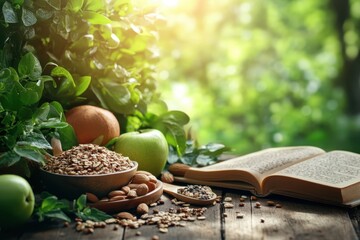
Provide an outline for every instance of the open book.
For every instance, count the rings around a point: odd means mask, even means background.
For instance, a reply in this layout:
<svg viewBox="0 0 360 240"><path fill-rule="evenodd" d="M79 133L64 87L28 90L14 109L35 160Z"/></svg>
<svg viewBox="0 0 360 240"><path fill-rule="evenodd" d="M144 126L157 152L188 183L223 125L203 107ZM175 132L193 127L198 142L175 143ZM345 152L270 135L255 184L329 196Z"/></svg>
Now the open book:
<svg viewBox="0 0 360 240"><path fill-rule="evenodd" d="M191 168L186 171L184 177L175 177L175 181L244 190L248 190L258 196L265 196L271 193L337 205L343 205L352 207L360 204L360 155L346 151L336 151L326 152L320 148L308 146L302 146L298 147L286 147L266 149L261 151L238 157L209 166L201 168Z"/></svg>

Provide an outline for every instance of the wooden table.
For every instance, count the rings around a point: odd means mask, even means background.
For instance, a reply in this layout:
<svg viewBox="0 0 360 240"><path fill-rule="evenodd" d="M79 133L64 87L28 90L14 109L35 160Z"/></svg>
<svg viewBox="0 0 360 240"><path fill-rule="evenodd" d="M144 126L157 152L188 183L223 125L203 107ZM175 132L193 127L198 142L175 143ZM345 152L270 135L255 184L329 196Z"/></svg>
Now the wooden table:
<svg viewBox="0 0 360 240"><path fill-rule="evenodd" d="M161 239L274 239L334 239L339 240L358 239L360 235L359 226L360 213L359 208L348 209L309 202L278 196L273 196L251 200L249 192L245 192L214 188L214 191L224 199L231 196L235 208L229 209L224 207L224 201L208 208L205 213L206 219L187 222L185 227L170 227L168 233L161 233L155 225L142 226L138 229L134 229L119 227L116 231L112 225L107 225L105 229L96 228L93 234L84 234L75 231L75 223L71 223L67 228L61 222L49 224L28 224L17 232L0 232L0 239L22 239L26 240L39 239L49 239L54 240L73 239L151 239L155 234ZM164 195L165 204L150 208L150 214L154 208L165 211L172 207L179 208L170 201L168 196ZM267 206L268 199L281 204L282 208ZM248 196L243 207L239 206L241 194ZM244 214L243 218L236 218L236 211ZM255 202L261 202L261 208L255 208ZM140 230L141 236L136 235Z"/></svg>

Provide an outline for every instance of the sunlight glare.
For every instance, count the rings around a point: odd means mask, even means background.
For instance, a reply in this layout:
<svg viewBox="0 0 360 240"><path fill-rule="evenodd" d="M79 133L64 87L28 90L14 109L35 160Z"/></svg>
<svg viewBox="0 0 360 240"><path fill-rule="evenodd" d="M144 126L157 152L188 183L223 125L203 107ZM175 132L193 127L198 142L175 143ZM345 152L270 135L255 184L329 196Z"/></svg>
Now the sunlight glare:
<svg viewBox="0 0 360 240"><path fill-rule="evenodd" d="M173 8L178 6L179 2L178 0L162 0L162 3L164 6Z"/></svg>

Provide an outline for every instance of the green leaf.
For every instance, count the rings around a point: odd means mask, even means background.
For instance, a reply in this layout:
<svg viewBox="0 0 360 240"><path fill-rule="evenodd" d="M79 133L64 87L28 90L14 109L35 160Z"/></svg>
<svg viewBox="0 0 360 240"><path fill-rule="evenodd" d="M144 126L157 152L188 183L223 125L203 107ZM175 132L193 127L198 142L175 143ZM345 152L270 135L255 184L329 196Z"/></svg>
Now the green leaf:
<svg viewBox="0 0 360 240"><path fill-rule="evenodd" d="M2 7L2 11L4 18L5 22L8 23L18 23L18 19L16 14L15 11L12 6L10 2L5 1L5 2Z"/></svg>
<svg viewBox="0 0 360 240"><path fill-rule="evenodd" d="M111 20L105 16L99 13L88 11L84 11L82 17L90 23L93 24L107 24L111 23Z"/></svg>
<svg viewBox="0 0 360 240"><path fill-rule="evenodd" d="M159 116L161 122L161 120L165 121L169 121L178 123L180 125L187 125L185 124L189 123L190 119L188 115L181 111L169 111Z"/></svg>
<svg viewBox="0 0 360 240"><path fill-rule="evenodd" d="M42 20L46 20L50 19L53 15L54 14L53 11L50 11L46 9L40 8L36 10L36 16Z"/></svg>
<svg viewBox="0 0 360 240"><path fill-rule="evenodd" d="M31 79L37 80L41 76L42 72L42 68L40 63L38 59L30 52L29 52L22 57L18 65L18 70L20 78L24 78L28 77Z"/></svg>
<svg viewBox="0 0 360 240"><path fill-rule="evenodd" d="M24 105L30 105L36 103L41 99L44 87L44 85L43 81L40 80L36 82L27 82L24 87L25 89L25 91L21 93L20 99Z"/></svg>
<svg viewBox="0 0 360 240"><path fill-rule="evenodd" d="M7 167L11 166L16 163L20 160L20 156L13 151L6 151L8 152L1 153L0 156L0 167Z"/></svg>
<svg viewBox="0 0 360 240"><path fill-rule="evenodd" d="M77 84L75 96L79 96L85 92L88 88L90 85L91 81L91 77L89 76L84 76L77 79Z"/></svg>
<svg viewBox="0 0 360 240"><path fill-rule="evenodd" d="M58 198L57 197L46 192L42 192L40 195L41 199L41 201L39 205L37 204L34 211L34 215L38 215L38 221L41 222L45 220L46 218L49 219L59 219L65 221L71 222L71 219L66 215L64 211L69 212L70 210L70 202L64 199L58 200Z"/></svg>
<svg viewBox="0 0 360 240"><path fill-rule="evenodd" d="M51 145L49 143L45 138L43 134L34 132L29 133L27 136L20 141L17 142L17 145L20 146L25 146L37 148L42 149L52 149Z"/></svg>
<svg viewBox="0 0 360 240"><path fill-rule="evenodd" d="M23 5L24 1L25 0L11 0L12 4L15 5L21 5L19 6Z"/></svg>
<svg viewBox="0 0 360 240"><path fill-rule="evenodd" d="M98 11L106 8L106 1L104 0L86 0L85 6L84 9L88 11Z"/></svg>
<svg viewBox="0 0 360 240"><path fill-rule="evenodd" d="M95 208L86 207L84 210L82 216L81 214L83 220L87 220L98 221L103 221L107 219L112 218L111 216Z"/></svg>
<svg viewBox="0 0 360 240"><path fill-rule="evenodd" d="M58 134L59 133L62 146L63 150L67 150L74 146L78 145L78 144L75 132L71 125L67 125L69 126L63 128L57 129Z"/></svg>
<svg viewBox="0 0 360 240"><path fill-rule="evenodd" d="M24 26L28 27L34 25L37 21L37 19L35 15L32 11L25 9L27 8L22 8L22 21L24 25Z"/></svg>
<svg viewBox="0 0 360 240"><path fill-rule="evenodd" d="M81 37L76 41L75 41L71 44L70 49L71 50L75 52L83 52L89 49L94 46L94 36L91 34L87 34Z"/></svg>
<svg viewBox="0 0 360 240"><path fill-rule="evenodd" d="M155 127L156 128L164 133L168 143L176 148L178 155L180 156L185 152L186 146L186 135L184 129L179 125L178 124L171 121L164 121L159 124L158 125L159 128Z"/></svg>
<svg viewBox="0 0 360 240"><path fill-rule="evenodd" d="M69 0L66 6L66 9L71 11L74 12L78 12L82 7L84 3L84 0Z"/></svg>
<svg viewBox="0 0 360 240"><path fill-rule="evenodd" d="M67 96L72 95L75 91L76 85L74 81L72 76L69 71L62 67L58 66L51 71L51 76L53 77L57 77L61 78L60 86L57 93L58 95L62 95L63 94Z"/></svg>
<svg viewBox="0 0 360 240"><path fill-rule="evenodd" d="M17 144L14 148L14 152L20 156L40 163L44 162L44 153L40 150L38 148L27 145L19 145Z"/></svg>
<svg viewBox="0 0 360 240"><path fill-rule="evenodd" d="M60 10L61 8L61 0L45 0L45 2L46 2L52 7L57 10Z"/></svg>
<svg viewBox="0 0 360 240"><path fill-rule="evenodd" d="M157 101L152 101L152 102L148 104L148 112L152 113L159 116L167 112L168 110L167 104L162 100L155 100Z"/></svg>
<svg viewBox="0 0 360 240"><path fill-rule="evenodd" d="M59 129L68 127L68 123L62 121L58 119L53 118L46 121L42 122L38 125L39 130L40 129L47 129L54 128Z"/></svg>
<svg viewBox="0 0 360 240"><path fill-rule="evenodd" d="M62 210L58 209L50 211L49 212L43 213L43 217L44 217L52 219L57 219L62 220L67 222L71 222L70 216L69 218ZM38 221L41 222L41 220Z"/></svg>
<svg viewBox="0 0 360 240"><path fill-rule="evenodd" d="M79 211L81 211L85 209L86 205L86 196L87 195L83 194L76 200L75 208Z"/></svg>

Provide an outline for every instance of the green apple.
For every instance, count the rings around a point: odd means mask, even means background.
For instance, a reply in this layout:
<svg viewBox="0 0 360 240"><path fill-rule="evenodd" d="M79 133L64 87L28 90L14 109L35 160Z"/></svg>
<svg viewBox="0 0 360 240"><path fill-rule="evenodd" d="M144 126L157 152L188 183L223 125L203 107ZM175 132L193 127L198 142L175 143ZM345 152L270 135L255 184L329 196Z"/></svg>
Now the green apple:
<svg viewBox="0 0 360 240"><path fill-rule="evenodd" d="M115 143L114 150L119 153L130 158L132 160L138 162L138 169L147 171L151 173L155 176L158 176L164 168L167 161L168 155L168 145L166 139L162 133L158 130L154 129L146 129L139 132L131 132L125 133L119 136Z"/></svg>
<svg viewBox="0 0 360 240"><path fill-rule="evenodd" d="M33 212L34 208L35 200L32 188L26 179L17 175L9 174L0 175L0 228L12 227L23 223L27 221L31 216Z"/></svg>

